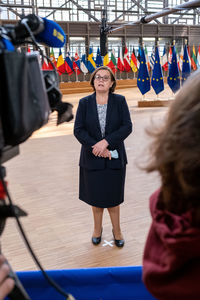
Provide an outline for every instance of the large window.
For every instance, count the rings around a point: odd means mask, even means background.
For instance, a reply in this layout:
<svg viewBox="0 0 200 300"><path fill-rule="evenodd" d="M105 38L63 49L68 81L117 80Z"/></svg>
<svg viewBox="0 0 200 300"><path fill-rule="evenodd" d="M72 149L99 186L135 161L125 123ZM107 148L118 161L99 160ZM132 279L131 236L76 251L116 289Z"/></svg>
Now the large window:
<svg viewBox="0 0 200 300"><path fill-rule="evenodd" d="M4 4L30 5L30 8L13 7L11 8L19 14L25 13L26 14L32 13L33 11L43 17L48 17L57 21L90 21L94 23L95 19L101 20L102 12L105 8L105 3L108 13L108 21L111 22L115 20L129 22L136 21L146 14L161 11L166 5L166 0L143 0L139 1L127 0L74 0L73 2L64 0L3 0ZM167 19L170 25L172 23L177 24L187 24L189 25L198 24L200 14L198 9L175 13L164 18L160 18L159 21L162 22ZM3 6L0 11L0 19L19 19L19 16ZM168 0L168 4L167 6L172 7L186 2L186 0Z"/></svg>
<svg viewBox="0 0 200 300"><path fill-rule="evenodd" d="M77 52L80 58L84 53L85 55L85 38L83 37L70 37L69 40L70 46L69 51L70 49L70 54L71 56L75 56L76 51Z"/></svg>

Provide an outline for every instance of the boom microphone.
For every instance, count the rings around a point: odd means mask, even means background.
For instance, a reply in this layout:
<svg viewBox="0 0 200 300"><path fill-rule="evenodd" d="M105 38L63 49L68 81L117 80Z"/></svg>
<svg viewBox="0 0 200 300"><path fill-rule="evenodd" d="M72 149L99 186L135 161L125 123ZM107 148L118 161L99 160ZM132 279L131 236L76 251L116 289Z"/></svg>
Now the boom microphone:
<svg viewBox="0 0 200 300"><path fill-rule="evenodd" d="M65 34L63 30L58 24L53 21L49 20L45 18L41 18L37 16L34 14L29 14L20 20L19 24L13 29L15 30L10 32L10 36L12 40L13 44L17 44L22 40L25 38L29 37L30 35L25 25L25 23L27 24L32 32L35 36L37 41L43 43L44 43L50 47L60 48L64 46L66 39L66 38Z"/></svg>

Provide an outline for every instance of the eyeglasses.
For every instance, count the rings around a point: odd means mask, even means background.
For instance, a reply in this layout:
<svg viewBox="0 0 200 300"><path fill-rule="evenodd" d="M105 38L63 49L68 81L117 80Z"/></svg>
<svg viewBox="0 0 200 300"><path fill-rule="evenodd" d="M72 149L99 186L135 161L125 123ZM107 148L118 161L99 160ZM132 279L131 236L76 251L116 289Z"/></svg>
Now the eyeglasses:
<svg viewBox="0 0 200 300"><path fill-rule="evenodd" d="M103 76L97 75L96 74L95 79L98 81L102 80L101 79L105 82L107 82L110 78L110 76L105 76L107 75Z"/></svg>

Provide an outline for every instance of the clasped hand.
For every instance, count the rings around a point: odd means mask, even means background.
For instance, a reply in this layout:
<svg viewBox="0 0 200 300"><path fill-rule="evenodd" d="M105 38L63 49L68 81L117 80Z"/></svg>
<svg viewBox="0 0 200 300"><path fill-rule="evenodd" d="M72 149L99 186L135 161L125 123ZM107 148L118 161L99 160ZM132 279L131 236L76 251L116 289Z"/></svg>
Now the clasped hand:
<svg viewBox="0 0 200 300"><path fill-rule="evenodd" d="M108 143L105 139L104 139L100 141L91 147L93 148L92 153L96 156L107 158L109 158L111 161L111 154L109 150L107 149Z"/></svg>

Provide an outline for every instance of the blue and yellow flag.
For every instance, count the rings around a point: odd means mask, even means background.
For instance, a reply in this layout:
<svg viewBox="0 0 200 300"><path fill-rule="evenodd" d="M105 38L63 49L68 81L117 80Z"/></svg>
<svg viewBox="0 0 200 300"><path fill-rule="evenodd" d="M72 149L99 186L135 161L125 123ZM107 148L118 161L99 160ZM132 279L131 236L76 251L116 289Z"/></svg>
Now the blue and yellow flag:
<svg viewBox="0 0 200 300"><path fill-rule="evenodd" d="M149 73L147 67L145 56L144 49L139 48L140 60L139 73L138 71L137 85L140 91L143 95L149 91L150 89L150 80Z"/></svg>
<svg viewBox="0 0 200 300"><path fill-rule="evenodd" d="M176 50L175 46L173 46L172 53L172 60L170 65L169 63L169 74L167 80L169 86L173 92L173 93L177 92L180 88L180 76L178 67L177 58Z"/></svg>
<svg viewBox="0 0 200 300"><path fill-rule="evenodd" d="M96 65L93 58L93 52L92 48L89 49L88 62L87 67L90 73L91 73L96 69Z"/></svg>
<svg viewBox="0 0 200 300"><path fill-rule="evenodd" d="M183 59L182 70L182 85L189 76L191 72L191 68L189 58L187 47L185 44L184 51Z"/></svg>
<svg viewBox="0 0 200 300"><path fill-rule="evenodd" d="M160 62L159 50L157 46L156 49L155 54L155 58L154 62L152 75L151 84L156 94L158 94L162 91L164 90L164 83L162 69Z"/></svg>
<svg viewBox="0 0 200 300"><path fill-rule="evenodd" d="M97 51L96 62L96 66L97 68L101 66L103 66L103 60L101 55L100 52L99 47Z"/></svg>

